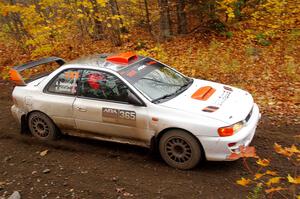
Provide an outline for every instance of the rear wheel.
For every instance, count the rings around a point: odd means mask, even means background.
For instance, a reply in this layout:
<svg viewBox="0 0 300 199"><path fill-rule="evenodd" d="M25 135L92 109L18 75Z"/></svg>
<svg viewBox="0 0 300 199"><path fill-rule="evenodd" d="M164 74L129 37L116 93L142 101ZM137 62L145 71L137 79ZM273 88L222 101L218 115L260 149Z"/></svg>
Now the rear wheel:
<svg viewBox="0 0 300 199"><path fill-rule="evenodd" d="M32 134L39 139L44 141L53 140L57 138L58 134L58 130L57 128L50 118L46 115L42 113L38 112L34 112L29 115L28 122L29 128Z"/></svg>
<svg viewBox="0 0 300 199"><path fill-rule="evenodd" d="M179 130L171 130L165 133L161 138L159 142L159 149L161 156L164 160L166 163L175 168L185 170L194 168L199 162L201 158L201 148L199 144L195 138L187 132L177 129Z"/></svg>

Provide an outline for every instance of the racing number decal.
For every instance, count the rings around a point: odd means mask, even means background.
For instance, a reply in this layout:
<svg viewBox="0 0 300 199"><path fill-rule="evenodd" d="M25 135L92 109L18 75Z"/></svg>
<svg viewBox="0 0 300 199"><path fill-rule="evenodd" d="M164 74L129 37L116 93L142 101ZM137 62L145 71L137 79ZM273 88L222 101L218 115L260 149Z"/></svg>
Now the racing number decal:
<svg viewBox="0 0 300 199"><path fill-rule="evenodd" d="M132 111L124 110L109 108L102 108L102 112L103 122L105 122L119 124L131 126L136 126L136 112Z"/></svg>
<svg viewBox="0 0 300 199"><path fill-rule="evenodd" d="M135 122L136 118L136 113L133 111L119 110L119 117L122 119L130 120L134 120Z"/></svg>

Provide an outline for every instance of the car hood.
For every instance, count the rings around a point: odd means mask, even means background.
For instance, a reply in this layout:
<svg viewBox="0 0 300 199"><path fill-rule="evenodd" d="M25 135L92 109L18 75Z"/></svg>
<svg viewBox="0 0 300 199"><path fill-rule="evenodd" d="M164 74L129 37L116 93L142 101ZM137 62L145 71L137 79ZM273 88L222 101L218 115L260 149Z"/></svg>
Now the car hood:
<svg viewBox="0 0 300 199"><path fill-rule="evenodd" d="M247 92L240 89L225 85L213 82L198 79L194 79L193 84L185 91L181 94L174 98L168 101L162 103L159 105L166 107L188 112L196 116L202 116L212 118L226 123L230 125L245 119L248 115L252 109L254 103L251 95Z"/></svg>

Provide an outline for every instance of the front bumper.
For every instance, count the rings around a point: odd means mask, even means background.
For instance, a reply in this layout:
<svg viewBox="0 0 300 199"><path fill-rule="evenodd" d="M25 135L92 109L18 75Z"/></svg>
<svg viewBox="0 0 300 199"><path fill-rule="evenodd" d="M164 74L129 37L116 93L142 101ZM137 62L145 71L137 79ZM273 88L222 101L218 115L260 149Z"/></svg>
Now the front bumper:
<svg viewBox="0 0 300 199"><path fill-rule="evenodd" d="M217 161L232 160L228 158L232 153L239 153L239 150L240 146L248 146L251 142L254 136L257 125L261 115L258 108L257 104L254 104L253 110L252 114L250 118L243 128L237 133L231 136L225 137L199 137L199 141L200 140L205 152L206 159L209 160L213 161ZM237 143L233 145L235 146L230 147L227 145L230 143Z"/></svg>

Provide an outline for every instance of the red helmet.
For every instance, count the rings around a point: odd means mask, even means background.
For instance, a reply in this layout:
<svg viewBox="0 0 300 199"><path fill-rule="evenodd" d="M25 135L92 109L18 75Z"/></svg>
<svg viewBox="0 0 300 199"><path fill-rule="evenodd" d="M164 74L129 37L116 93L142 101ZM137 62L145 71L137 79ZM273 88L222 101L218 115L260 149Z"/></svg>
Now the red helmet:
<svg viewBox="0 0 300 199"><path fill-rule="evenodd" d="M89 74L88 76L88 80L87 80L90 87L94 89L95 89L95 90L100 88L100 85L99 80L103 80L104 78L105 77L101 74L97 73L92 73L94 74Z"/></svg>

